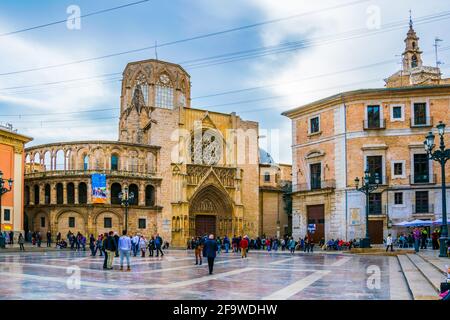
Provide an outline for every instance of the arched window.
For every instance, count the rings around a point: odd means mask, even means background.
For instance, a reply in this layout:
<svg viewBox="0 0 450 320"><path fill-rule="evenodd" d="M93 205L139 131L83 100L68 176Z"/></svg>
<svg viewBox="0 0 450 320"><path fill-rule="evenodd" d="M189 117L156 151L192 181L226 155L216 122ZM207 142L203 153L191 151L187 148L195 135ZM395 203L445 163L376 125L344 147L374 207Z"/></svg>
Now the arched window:
<svg viewBox="0 0 450 320"><path fill-rule="evenodd" d="M50 204L51 198L51 191L50 186L51 185L47 184L45 186L45 204Z"/></svg>
<svg viewBox="0 0 450 320"><path fill-rule="evenodd" d="M119 193L120 193L122 189L120 184L118 183L113 183L111 186L111 204L121 204L121 200L119 197Z"/></svg>
<svg viewBox="0 0 450 320"><path fill-rule="evenodd" d="M55 170L65 170L65 160L64 151L62 150L58 150L56 154L56 166Z"/></svg>
<svg viewBox="0 0 450 320"><path fill-rule="evenodd" d="M111 156L111 170L118 170L119 164L119 160L118 155L114 154L112 155Z"/></svg>
<svg viewBox="0 0 450 320"><path fill-rule="evenodd" d="M131 200L130 203L132 205L138 205L139 203L139 189L137 185L135 184L130 184L129 187L129 193L131 193L131 191L134 195L132 202Z"/></svg>
<svg viewBox="0 0 450 320"><path fill-rule="evenodd" d="M133 92L132 96L134 96L134 93L138 85L140 86L141 91L144 98L145 105L148 105L148 85L146 77L141 72L136 79L136 84L134 88L133 87Z"/></svg>
<svg viewBox="0 0 450 320"><path fill-rule="evenodd" d="M63 185L62 183L58 183L56 186L56 190L57 204L63 204L64 199L63 196Z"/></svg>
<svg viewBox="0 0 450 320"><path fill-rule="evenodd" d="M48 171L52 170L52 160L51 153L50 151L46 151L44 155L44 162L45 170Z"/></svg>
<svg viewBox="0 0 450 320"><path fill-rule="evenodd" d="M155 103L156 107L160 108L173 109L174 99L174 92L169 76L164 73L160 75L158 83L156 86L156 99Z"/></svg>
<svg viewBox="0 0 450 320"><path fill-rule="evenodd" d="M190 148L191 146L191 159L192 163L197 164L210 165L210 166L218 164L222 158L223 150L223 139L219 131L215 129L207 129L202 132L202 134L195 132L192 134Z"/></svg>
<svg viewBox="0 0 450 320"><path fill-rule="evenodd" d="M34 203L35 205L39 204L40 200L40 193L39 195L40 190L38 185L35 185L34 188Z"/></svg>
<svg viewBox="0 0 450 320"><path fill-rule="evenodd" d="M87 202L87 187L86 183L82 182L78 184L78 200L79 204L86 204Z"/></svg>
<svg viewBox="0 0 450 320"><path fill-rule="evenodd" d="M88 170L89 168L89 156L87 155L86 154L83 158L83 168L84 170Z"/></svg>
<svg viewBox="0 0 450 320"><path fill-rule="evenodd" d="M146 206L154 206L155 204L155 188L151 185L147 185L145 191L145 202Z"/></svg>
<svg viewBox="0 0 450 320"><path fill-rule="evenodd" d="M412 48L415 49L416 49L416 42L412 42Z"/></svg>
<svg viewBox="0 0 450 320"><path fill-rule="evenodd" d="M418 62L417 57L418 56L414 55L412 57L411 67L414 68L416 68L418 66Z"/></svg>
<svg viewBox="0 0 450 320"><path fill-rule="evenodd" d="M75 192L74 184L72 183L68 183L67 186L67 203L70 204L74 204L75 197L74 190Z"/></svg>
<svg viewBox="0 0 450 320"><path fill-rule="evenodd" d="M25 205L29 205L30 201L30 190L29 186L25 186L25 193L24 195Z"/></svg>

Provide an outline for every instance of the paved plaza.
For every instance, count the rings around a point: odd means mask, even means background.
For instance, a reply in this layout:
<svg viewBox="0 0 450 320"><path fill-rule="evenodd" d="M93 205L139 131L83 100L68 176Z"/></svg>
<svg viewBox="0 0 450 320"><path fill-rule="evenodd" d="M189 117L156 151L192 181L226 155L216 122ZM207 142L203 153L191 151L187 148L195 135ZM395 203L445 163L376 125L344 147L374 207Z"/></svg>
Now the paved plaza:
<svg viewBox="0 0 450 320"><path fill-rule="evenodd" d="M103 271L102 267L103 257L90 257L88 252L53 251L49 252L5 253L0 254L0 299L53 299L57 300L74 299L242 299L318 299L322 300L339 299L363 300L378 299L409 299L408 290L401 276L395 259L391 257L317 253L311 254L298 253L293 256L288 254L259 252L250 252L249 258L242 260L238 254L231 253L218 255L213 275L208 275L206 262L201 266L195 266L193 253L182 250L170 250L163 258L139 257L132 258L132 272L114 270ZM379 281L368 285L368 278L375 273ZM115 257L114 268L119 269L119 260Z"/></svg>

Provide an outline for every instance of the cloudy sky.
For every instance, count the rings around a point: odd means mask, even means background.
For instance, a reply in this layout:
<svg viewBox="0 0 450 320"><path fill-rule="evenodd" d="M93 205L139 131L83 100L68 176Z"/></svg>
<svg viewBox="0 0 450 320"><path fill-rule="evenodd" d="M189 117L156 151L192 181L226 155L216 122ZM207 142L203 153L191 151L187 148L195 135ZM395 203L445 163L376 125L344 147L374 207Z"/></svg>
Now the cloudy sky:
<svg viewBox="0 0 450 320"><path fill-rule="evenodd" d="M448 0L409 1L405 0L322 0L313 2L308 0L152 0L93 15L89 13L133 3L139 0L60 1L2 0L0 4L0 123L11 123L22 133L35 138L31 145L60 141L91 139L116 140L119 105L121 73L128 62L155 57L154 43L162 44L212 33L216 35L158 47L158 59L182 64L190 74L192 82L192 106L223 112L237 112L243 119L258 121L267 135L279 134L280 147L269 150L277 162L291 163L290 120L280 115L282 111L343 91L383 86L383 79L399 69L411 9L426 65L435 65L433 44L436 36L442 39L439 56L445 77L450 73L450 34L447 29L450 18L450 4ZM79 7L82 16L80 28L68 28L66 21L74 4ZM42 28L31 27L62 21Z"/></svg>

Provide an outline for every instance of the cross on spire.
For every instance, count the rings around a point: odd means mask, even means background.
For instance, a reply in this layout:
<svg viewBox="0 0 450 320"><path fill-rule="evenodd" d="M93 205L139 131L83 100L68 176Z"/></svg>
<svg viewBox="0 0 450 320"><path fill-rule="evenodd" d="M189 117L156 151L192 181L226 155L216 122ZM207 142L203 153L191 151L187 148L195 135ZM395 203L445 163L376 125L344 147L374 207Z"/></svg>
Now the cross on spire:
<svg viewBox="0 0 450 320"><path fill-rule="evenodd" d="M412 10L409 10L409 25L412 30L413 27L412 12Z"/></svg>

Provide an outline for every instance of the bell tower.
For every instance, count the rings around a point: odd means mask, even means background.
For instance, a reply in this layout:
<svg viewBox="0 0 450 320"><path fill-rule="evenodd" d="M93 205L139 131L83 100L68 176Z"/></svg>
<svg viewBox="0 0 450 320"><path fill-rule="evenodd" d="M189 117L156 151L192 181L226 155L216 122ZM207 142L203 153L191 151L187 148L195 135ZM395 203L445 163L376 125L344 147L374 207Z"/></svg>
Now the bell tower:
<svg viewBox="0 0 450 320"><path fill-rule="evenodd" d="M405 50L402 55L403 57L403 71L410 71L415 68L421 68L423 64L422 57L422 52L419 48L419 38L416 33L413 27L413 23L410 11L410 17L409 28L405 42Z"/></svg>

